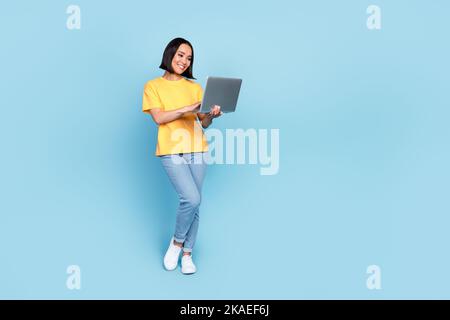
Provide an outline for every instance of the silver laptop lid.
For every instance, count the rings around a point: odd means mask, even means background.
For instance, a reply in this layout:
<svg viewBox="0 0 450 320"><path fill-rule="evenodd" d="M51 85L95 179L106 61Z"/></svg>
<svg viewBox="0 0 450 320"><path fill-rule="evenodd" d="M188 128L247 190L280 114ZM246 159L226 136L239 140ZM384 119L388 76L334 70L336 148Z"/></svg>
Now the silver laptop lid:
<svg viewBox="0 0 450 320"><path fill-rule="evenodd" d="M234 112L236 108L238 98L242 81L242 79L237 78L215 77L211 76L207 77L207 81L204 93L200 111L202 113L208 113L213 105L218 105L221 107L221 111L225 113L228 112Z"/></svg>

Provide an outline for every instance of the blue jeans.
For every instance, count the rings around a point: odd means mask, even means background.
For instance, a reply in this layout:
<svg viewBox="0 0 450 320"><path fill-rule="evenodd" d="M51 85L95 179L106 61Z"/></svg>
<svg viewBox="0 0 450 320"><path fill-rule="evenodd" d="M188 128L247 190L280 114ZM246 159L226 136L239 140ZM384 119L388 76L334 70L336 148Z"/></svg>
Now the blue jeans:
<svg viewBox="0 0 450 320"><path fill-rule="evenodd" d="M167 155L160 156L162 164L173 186L178 194L180 201L176 216L176 223L174 236L174 240L180 243L184 243L183 248L183 252L191 252L194 246L197 235L199 222L199 208L201 201L201 191L202 185L206 171L206 164L203 157L205 153L199 152L190 153Z"/></svg>

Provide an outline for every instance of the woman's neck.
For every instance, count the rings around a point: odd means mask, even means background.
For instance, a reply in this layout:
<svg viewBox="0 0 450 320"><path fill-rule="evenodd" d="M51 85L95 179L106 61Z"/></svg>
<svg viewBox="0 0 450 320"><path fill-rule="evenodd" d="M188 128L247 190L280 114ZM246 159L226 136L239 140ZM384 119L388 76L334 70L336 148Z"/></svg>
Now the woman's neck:
<svg viewBox="0 0 450 320"><path fill-rule="evenodd" d="M170 73L167 71L166 70L164 74L165 75L161 76L167 80L172 81L177 81L182 79L183 77L180 75L174 73Z"/></svg>

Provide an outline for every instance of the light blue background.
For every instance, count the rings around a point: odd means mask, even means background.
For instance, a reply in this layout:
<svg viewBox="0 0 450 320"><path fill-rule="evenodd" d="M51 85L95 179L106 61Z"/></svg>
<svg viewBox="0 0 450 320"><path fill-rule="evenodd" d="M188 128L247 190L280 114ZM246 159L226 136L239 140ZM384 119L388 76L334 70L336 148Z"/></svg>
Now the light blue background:
<svg viewBox="0 0 450 320"><path fill-rule="evenodd" d="M2 3L0 23L1 44L0 189L0 298L79 299L311 299L450 298L449 217L450 140L449 116L449 1L437 1L330 1L54 1L11 1ZM191 40L195 51L194 75L204 87L206 75L238 76L244 79L237 112L215 120L214 128L280 129L280 168L278 176L261 176L257 165L210 165L205 183L198 242L194 254L199 273L189 277L162 269L162 258L174 227L177 197L154 153L157 131L149 116L141 112L144 82L163 74L158 68L165 45L177 35ZM382 7L382 30L376 31L366 29L367 8L371 3ZM66 289L66 267L73 264L81 266L82 290ZM366 267L373 264L381 266L382 290L366 289ZM72 3L81 7L81 30L66 29L66 8Z"/></svg>

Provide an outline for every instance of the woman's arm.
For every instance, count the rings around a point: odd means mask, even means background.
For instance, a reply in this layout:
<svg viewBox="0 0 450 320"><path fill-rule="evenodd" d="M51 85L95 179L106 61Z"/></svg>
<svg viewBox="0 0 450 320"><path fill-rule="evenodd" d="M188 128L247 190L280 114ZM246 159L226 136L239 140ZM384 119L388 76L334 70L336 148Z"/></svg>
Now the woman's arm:
<svg viewBox="0 0 450 320"><path fill-rule="evenodd" d="M208 117L208 114L201 113L197 113L197 116L203 128L207 128L212 122L212 118Z"/></svg>
<svg viewBox="0 0 450 320"><path fill-rule="evenodd" d="M180 118L189 113L194 113L198 111L200 104L201 103L197 103L192 105L191 105L180 108L175 110L167 111L161 111L161 109L157 108L152 109L145 112L151 115L156 124L160 125L163 124L173 121Z"/></svg>
<svg viewBox="0 0 450 320"><path fill-rule="evenodd" d="M220 116L223 114L220 110L220 106L216 106L216 104L211 110L209 113L197 113L197 116L200 121L203 128L208 128L212 122L212 119Z"/></svg>

